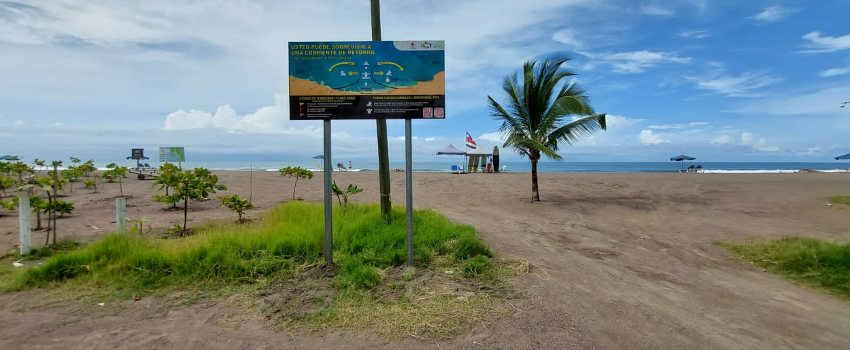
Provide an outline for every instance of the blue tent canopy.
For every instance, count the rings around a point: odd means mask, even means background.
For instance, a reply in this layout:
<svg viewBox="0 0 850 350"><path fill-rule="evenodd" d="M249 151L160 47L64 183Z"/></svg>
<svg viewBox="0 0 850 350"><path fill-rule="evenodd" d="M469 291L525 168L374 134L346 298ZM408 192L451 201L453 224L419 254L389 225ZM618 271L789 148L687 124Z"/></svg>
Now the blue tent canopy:
<svg viewBox="0 0 850 350"><path fill-rule="evenodd" d="M317 155L311 158L315 159L324 159L324 155Z"/></svg>

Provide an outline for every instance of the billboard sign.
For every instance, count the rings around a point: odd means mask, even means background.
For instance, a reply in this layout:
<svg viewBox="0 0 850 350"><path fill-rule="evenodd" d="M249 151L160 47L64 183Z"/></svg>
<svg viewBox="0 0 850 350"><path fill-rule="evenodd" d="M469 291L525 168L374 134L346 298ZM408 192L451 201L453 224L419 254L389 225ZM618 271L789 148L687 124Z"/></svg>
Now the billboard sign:
<svg viewBox="0 0 850 350"><path fill-rule="evenodd" d="M289 96L291 120L352 119L445 119L445 49L443 41L369 41L365 42L289 42Z"/></svg>
<svg viewBox="0 0 850 350"><path fill-rule="evenodd" d="M144 159L144 149L138 148L133 148L131 151L131 159L135 160L139 160Z"/></svg>
<svg viewBox="0 0 850 350"><path fill-rule="evenodd" d="M185 162L185 156L184 147L159 147L159 162Z"/></svg>

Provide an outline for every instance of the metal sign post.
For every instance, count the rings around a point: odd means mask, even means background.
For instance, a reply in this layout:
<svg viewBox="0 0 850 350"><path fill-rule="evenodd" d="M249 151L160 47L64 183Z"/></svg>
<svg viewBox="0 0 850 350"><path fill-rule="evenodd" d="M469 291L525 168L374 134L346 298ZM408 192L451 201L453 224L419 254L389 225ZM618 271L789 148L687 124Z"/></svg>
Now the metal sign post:
<svg viewBox="0 0 850 350"><path fill-rule="evenodd" d="M407 225L407 262L408 266L413 267L414 263L413 227L413 205L412 166L412 120L408 118L405 121L405 146L406 176L406 203Z"/></svg>
<svg viewBox="0 0 850 350"><path fill-rule="evenodd" d="M333 246L332 221L332 205L333 205L331 192L332 182L332 174L333 170L331 156L331 119L324 119L324 126L324 205L325 223L324 221L325 231L325 248L324 252L326 265L333 264L332 248Z"/></svg>

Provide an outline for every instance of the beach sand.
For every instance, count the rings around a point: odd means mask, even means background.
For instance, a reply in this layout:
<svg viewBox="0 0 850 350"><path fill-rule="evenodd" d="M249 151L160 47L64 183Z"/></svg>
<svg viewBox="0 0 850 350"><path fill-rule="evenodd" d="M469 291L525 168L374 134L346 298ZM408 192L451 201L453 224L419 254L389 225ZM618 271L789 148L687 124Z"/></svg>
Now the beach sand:
<svg viewBox="0 0 850 350"><path fill-rule="evenodd" d="M737 259L712 242L797 236L850 242L850 212L827 204L825 196L850 194L850 174L682 174L642 173L614 174L540 173L541 203L531 203L529 173L479 174L414 173L414 205L418 208L434 208L456 222L474 225L479 235L502 256L526 259L532 264L531 273L514 281L524 296L506 306L512 314L450 341L440 342L439 348L533 348L786 349L850 349L850 304L835 297L801 287ZM201 348L205 349L302 348L437 348L434 343L411 338L390 342L347 331L332 331L326 334L277 333L252 319L236 330L216 323L224 311L215 304L184 306L159 314L144 301L111 311L78 304L22 311L37 295L37 291L0 295L0 348ZM105 192L94 194L80 187L63 199L77 203L73 216L59 220L59 236L91 241L114 229L117 184L106 184ZM182 212L162 210L163 206L152 201L149 181L124 179L128 219L149 218L152 226L164 229L182 221ZM285 179L275 172L254 172L253 197L258 209L248 213L251 218L292 196L292 179ZM352 198L356 202L375 202L379 199L377 172L334 172L334 181L342 186L352 182L365 190ZM236 215L218 207L217 199L190 205L190 224L211 220L234 220ZM215 172L230 189L219 194L249 195L251 186L249 172ZM0 216L0 251L12 250L17 240L17 216ZM322 201L322 173L313 179L298 182L297 196L309 201ZM395 205L404 204L404 173L392 173L392 192ZM35 247L43 245L43 232L33 232Z"/></svg>
<svg viewBox="0 0 850 350"><path fill-rule="evenodd" d="M432 81L417 82L416 85L384 90L376 90L371 93L356 92L335 90L327 86L318 84L312 81L289 76L290 96L321 96L372 95L445 95L445 72L438 72L434 76Z"/></svg>

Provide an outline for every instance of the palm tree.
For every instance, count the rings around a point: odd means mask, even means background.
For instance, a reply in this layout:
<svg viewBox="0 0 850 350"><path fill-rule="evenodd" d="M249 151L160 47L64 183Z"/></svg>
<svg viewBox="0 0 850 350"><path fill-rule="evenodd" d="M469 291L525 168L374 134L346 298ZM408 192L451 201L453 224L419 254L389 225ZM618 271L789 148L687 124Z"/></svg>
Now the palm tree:
<svg viewBox="0 0 850 350"><path fill-rule="evenodd" d="M503 147L515 149L520 155L528 157L531 162L532 184L532 201L539 201L537 166L541 156L556 160L562 160L561 156L557 153L562 142L571 145L582 137L607 128L605 114L596 115L583 88L574 81L563 81L576 74L562 67L570 58L562 55L556 55L539 62L533 60L525 62L521 81L516 73L505 77L503 84L503 89L506 95L505 108L488 95L491 116L502 123L498 128L506 137Z"/></svg>

